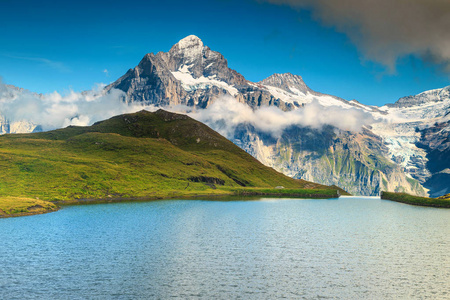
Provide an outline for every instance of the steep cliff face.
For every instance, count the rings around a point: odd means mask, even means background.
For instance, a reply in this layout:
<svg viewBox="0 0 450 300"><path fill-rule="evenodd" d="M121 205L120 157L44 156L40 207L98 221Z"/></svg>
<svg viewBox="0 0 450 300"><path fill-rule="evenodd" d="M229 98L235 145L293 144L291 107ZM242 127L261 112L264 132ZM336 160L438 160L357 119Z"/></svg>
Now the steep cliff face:
<svg viewBox="0 0 450 300"><path fill-rule="evenodd" d="M441 123L436 123L432 126L423 130L419 130L421 137L417 144L418 147L423 148L426 152L426 157L427 161L426 166L430 173L423 185L431 191L430 196L435 197L444 195L450 192L450 122L443 122Z"/></svg>
<svg viewBox="0 0 450 300"><path fill-rule="evenodd" d="M161 106L166 105L176 105L181 104L203 108L208 106L212 99L221 96L236 96L238 92L234 85L244 85L246 81L239 73L228 68L227 62L220 53L212 51L202 43L197 36L188 36L177 43L166 53L162 52L146 54L139 64L134 69L130 69L126 74L106 88L109 89L116 88L126 92L128 102L142 102Z"/></svg>
<svg viewBox="0 0 450 300"><path fill-rule="evenodd" d="M264 163L289 176L339 186L353 194L364 195L378 195L381 190L401 191L425 196L425 191L417 181L405 175L402 169L386 157L388 150L380 138L367 129L360 133L353 133L346 131L342 131L330 126L326 126L321 129L314 129L302 127L292 127L284 131L281 137L275 138L256 131L250 126L242 126L236 133L234 139L235 143L243 148Z"/></svg>
<svg viewBox="0 0 450 300"><path fill-rule="evenodd" d="M141 102L158 105L180 104L184 104L187 97L187 94L178 81L165 66L165 62L153 54L147 54L135 68L130 70L123 76L107 88L114 88L122 90L126 93L126 101L133 102Z"/></svg>

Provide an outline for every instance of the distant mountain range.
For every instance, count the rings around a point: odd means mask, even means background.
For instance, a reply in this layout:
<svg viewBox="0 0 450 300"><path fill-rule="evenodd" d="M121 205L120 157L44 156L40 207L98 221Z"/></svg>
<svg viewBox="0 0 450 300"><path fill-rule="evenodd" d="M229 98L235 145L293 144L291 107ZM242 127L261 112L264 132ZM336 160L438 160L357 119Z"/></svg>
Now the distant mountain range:
<svg viewBox="0 0 450 300"><path fill-rule="evenodd" d="M173 46L170 51L146 54L139 64L116 81L106 87L105 92L116 89L123 91L123 101L128 103L168 107L181 106L206 113L219 98L232 98L256 111L268 107L280 108L289 117L293 113L309 112L310 107L316 107L315 114L309 122L292 122L283 128L279 134L273 134L243 118L227 137L240 147L265 164L292 177L329 185L338 185L353 194L376 195L382 190L399 191L420 195L439 196L450 192L450 125L450 86L399 99L396 103L380 107L364 105L354 100L348 101L338 97L317 92L310 89L300 76L291 74L275 74L257 83L248 81L242 75L228 67L227 60L218 52L213 51L197 37L190 35ZM19 132L29 132L40 128L23 120L12 124L5 114L0 120L0 133ZM218 122L212 116L203 121L217 131L225 119ZM359 128L340 126L340 119L344 125L352 118L361 123ZM6 98L9 91L0 91L0 98ZM313 126L315 119L323 119L320 126ZM333 117L334 122L326 122Z"/></svg>

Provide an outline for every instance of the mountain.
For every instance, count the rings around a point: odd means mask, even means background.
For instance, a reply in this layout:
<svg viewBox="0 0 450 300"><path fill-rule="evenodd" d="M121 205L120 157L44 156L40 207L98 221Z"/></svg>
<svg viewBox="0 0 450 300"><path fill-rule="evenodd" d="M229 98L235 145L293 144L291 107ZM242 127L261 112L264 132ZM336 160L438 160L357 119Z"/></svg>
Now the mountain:
<svg viewBox="0 0 450 300"><path fill-rule="evenodd" d="M306 86L300 76L289 74L276 74L258 83L254 83L247 80L239 73L229 68L227 60L218 52L213 51L202 42L198 37L191 35L181 40L167 52L150 53L145 55L139 64L113 83L108 86L107 90L115 88L126 92L126 101L158 105L175 105L182 104L197 108L207 108L217 97L234 97L240 102L246 103L254 108L264 106L275 106L285 110L290 110L316 99L328 105L337 104L347 107L354 107L356 104L331 96L314 92ZM284 89L273 85L277 78L285 83ZM288 83L292 83L290 91Z"/></svg>
<svg viewBox="0 0 450 300"><path fill-rule="evenodd" d="M178 104L206 107L213 97L225 95L234 96L238 94L237 88L246 85L246 81L242 75L233 70L228 68L226 59L219 53L211 50L197 37L192 35L183 39L173 46L168 53L160 52L156 54L150 53L145 55L141 61L134 69L130 69L126 74L110 85L107 89L115 88L124 91L131 102L136 101L159 105Z"/></svg>
<svg viewBox="0 0 450 300"><path fill-rule="evenodd" d="M286 113L286 120L291 112L304 112L303 119L313 119L308 123L302 122L292 123L275 135L270 132L271 120L263 128L255 126L248 119L240 118L240 123L227 136L230 140L265 164L289 176L341 187L354 194L369 195L378 195L381 190L404 192L419 195L439 196L447 192L450 168L446 161L450 99L449 94L450 87L428 91L399 99L396 103L380 107L361 104L355 100L348 101L344 99L315 91L308 87L301 76L289 73L273 75L259 82L249 82L238 72L229 68L227 60L219 53L204 45L198 37L191 35L181 40L168 51L146 54L136 67L129 70L120 78L104 89L110 92L117 90L123 92L123 101L133 105L139 104L160 107L185 107L186 111L201 111L209 116L203 120L212 128L218 130L231 120L217 118L223 107L212 112L208 111L219 98L232 98L252 109L255 114L263 108L278 108ZM338 126L353 118L353 122L361 122L357 129ZM306 115L309 107L315 107L316 115ZM316 118L324 119L320 125L313 126ZM355 111L360 112L355 120ZM326 122L334 117L335 122ZM3 133L12 132L3 129Z"/></svg>
<svg viewBox="0 0 450 300"><path fill-rule="evenodd" d="M0 197L27 197L50 201L64 201L90 199L103 199L147 197L153 198L185 196L203 194L229 194L234 192L251 193L262 191L270 193L277 186L285 187L280 193L298 192L307 195L337 196L336 189L306 181L292 179L262 164L250 155L207 126L187 116L160 110L153 113L145 111L132 114L120 115L87 127L79 127L73 126L48 132L0 136L0 164L2 171L0 175Z"/></svg>
<svg viewBox="0 0 450 300"><path fill-rule="evenodd" d="M339 98L311 92L300 80L288 80L294 77L291 73L283 76L276 75L275 80L266 80L265 84L270 84L277 89L279 97L285 101L293 101L292 90L299 95L319 95L318 101L324 108L331 105L346 108L351 104L372 115L375 121L360 132L345 131L325 126L320 129L297 126L293 126L284 131L281 137L275 139L248 126L243 126L234 134L233 141L264 163L290 176L330 185L335 184L354 194L376 195L382 190L408 193L422 196L426 194L436 197L450 192L450 86L444 88L426 91L416 95L400 98L395 104L388 104L382 107L366 106L355 101L347 101Z"/></svg>
<svg viewBox="0 0 450 300"><path fill-rule="evenodd" d="M266 90L276 98L285 103L294 104L288 107L295 107L297 108L306 104L316 101L321 105L325 107L334 106L350 109L355 108L370 112L374 112L383 113L376 108L378 107L363 105L355 100L349 101L343 99L332 95L325 94L312 90L306 85L301 76L288 73L282 74L274 74L259 82L259 86Z"/></svg>
<svg viewBox="0 0 450 300"><path fill-rule="evenodd" d="M220 53L210 50L197 36L188 36L177 43L167 53L147 54L135 68L107 87L107 89L120 89L126 93L128 101L164 106L181 104L196 108L208 108L216 98L229 96L255 109L267 106L274 106L286 111L300 109L305 105L315 101L324 106L336 106L346 109L361 109L370 113L385 114L376 107L363 105L355 101L347 101L338 97L313 91L304 82L301 76L290 74L275 74L257 83L247 81L241 74L229 68L226 60ZM297 127L285 131L282 138L275 140L249 126L241 126L241 130L236 131L230 140L264 163L290 176L342 187L355 194L376 195L382 189L388 189L423 195L425 190L413 179L405 176L400 167L386 158L387 150L382 141L367 129L362 133L358 134L327 128L320 130ZM215 123L208 124L214 128Z"/></svg>
<svg viewBox="0 0 450 300"><path fill-rule="evenodd" d="M430 195L433 197L441 196L450 193L450 121L445 121L447 122L436 123L432 126L421 130L419 128L420 139L416 144L416 146L424 150L426 154L424 161L425 161L425 168L428 172L429 176L422 178L423 186L431 191Z"/></svg>
<svg viewBox="0 0 450 300"><path fill-rule="evenodd" d="M294 178L300 178L330 185L336 185L353 194L372 195L378 195L380 191L387 190L424 195L423 189L417 181L406 176L400 167L387 158L388 150L381 138L366 129L362 132L356 133L339 130L331 126L325 126L319 130L306 127L293 126L283 132L281 137L275 138L248 128L241 128L234 137L234 141L241 147L267 165L272 167L281 172Z"/></svg>
<svg viewBox="0 0 450 300"><path fill-rule="evenodd" d="M31 123L33 122L23 121L17 121L11 122L3 116L0 116L0 134L19 133L23 133L38 132L42 131L42 130L41 126Z"/></svg>
<svg viewBox="0 0 450 300"><path fill-rule="evenodd" d="M444 88L431 90L423 92L419 94L400 98L398 101L393 104L387 104L386 107L402 108L406 108L421 107L428 106L429 108L427 111L432 113L433 116L437 116L439 114L437 111L438 107L429 107L431 103L432 104L439 104L445 103L444 107L448 108L448 103L444 100L450 98L450 85Z"/></svg>
<svg viewBox="0 0 450 300"><path fill-rule="evenodd" d="M266 164L293 177L306 179L328 184L335 184L357 194L374 195L385 189L423 195L425 191L422 186L430 190L431 195L443 193L442 187L444 183L433 183L437 177L447 178L447 170L430 170L429 155L440 156L434 153L427 155L434 150L419 142L421 133L415 129L420 125L425 129L436 116L432 112L447 111L432 107L447 102L442 99L448 99L448 88L425 92L418 95L401 98L394 104L379 107L363 105L355 100L348 101L341 98L313 91L306 85L301 76L290 74L275 74L257 83L250 82L237 72L229 68L226 60L220 53L210 50L197 36L188 36L173 46L168 53L147 54L138 65L107 88L117 88L125 92L129 100L159 105L174 105L181 104L197 108L207 108L216 99L223 96L233 97L255 109L267 106L275 106L287 111L299 109L314 101L325 107L336 106L345 109L359 109L371 114L377 121L371 128L367 127L361 132L351 132L327 128L319 130L298 126L285 131L280 139L267 138L266 134L248 126L241 126L231 138L235 143ZM394 120L399 114L405 116L403 120ZM422 115L421 120L416 120L418 115ZM439 172L433 178L432 172Z"/></svg>
<svg viewBox="0 0 450 300"><path fill-rule="evenodd" d="M383 138L389 150L388 157L403 167L406 173L420 182L429 191L429 195L435 197L444 195L450 191L450 162L449 158L450 138L450 86L447 87L423 92L419 94L400 98L396 103L387 105L379 109L386 112L383 122L374 123L373 131Z"/></svg>
<svg viewBox="0 0 450 300"><path fill-rule="evenodd" d="M39 125L34 124L26 119L22 120L14 121L10 121L4 114L5 112L0 111L0 134L17 133L21 133L38 132L43 130ZM25 93L31 93L25 89L17 87L10 85L5 85L0 83L0 102L11 103L16 99L21 96ZM37 94L32 94L36 97L40 96Z"/></svg>

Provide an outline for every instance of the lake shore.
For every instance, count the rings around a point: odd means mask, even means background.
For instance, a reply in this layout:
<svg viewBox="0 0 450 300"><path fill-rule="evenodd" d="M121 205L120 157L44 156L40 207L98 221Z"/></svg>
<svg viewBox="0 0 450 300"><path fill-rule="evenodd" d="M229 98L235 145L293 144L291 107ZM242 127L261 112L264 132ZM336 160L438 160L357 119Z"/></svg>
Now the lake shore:
<svg viewBox="0 0 450 300"><path fill-rule="evenodd" d="M60 208L52 202L29 198L19 197L0 197L0 218L4 218L26 216L41 214L57 211Z"/></svg>
<svg viewBox="0 0 450 300"><path fill-rule="evenodd" d="M305 189L281 189L259 188L248 188L244 189L214 190L210 193L201 192L196 194L177 191L145 197L117 197L111 196L103 198L87 198L59 201L45 201L37 199L16 197L6 197L0 198L0 218L4 218L26 216L53 212L59 210L60 206L69 205L80 205L123 202L138 201L142 202L160 200L167 200L179 198L194 199L209 197L220 199L220 197L233 196L245 197L254 196L296 197L312 199L339 198L340 194L337 190Z"/></svg>
<svg viewBox="0 0 450 300"><path fill-rule="evenodd" d="M388 200L406 204L419 206L423 206L441 208L450 208L450 200L441 198L431 198L415 196L403 193L381 192L380 198L384 200Z"/></svg>
<svg viewBox="0 0 450 300"><path fill-rule="evenodd" d="M167 200L180 198L187 199L199 199L211 198L211 200L220 200L224 197L234 196L239 197L252 197L265 196L289 198L293 197L297 198L314 199L339 198L341 194L335 190L305 189L284 189L252 188L240 189L215 190L210 193L201 192L196 194L177 191L152 196L140 197L115 197L111 196L103 198L88 198L59 201L46 201L38 199L19 197L4 197L0 198L0 218L20 217L48 213L58 211L62 206L69 205L81 205L124 202L143 202L159 200ZM382 192L380 198L384 200L388 200L411 205L441 208L450 208L450 200L434 198L419 197L401 193Z"/></svg>

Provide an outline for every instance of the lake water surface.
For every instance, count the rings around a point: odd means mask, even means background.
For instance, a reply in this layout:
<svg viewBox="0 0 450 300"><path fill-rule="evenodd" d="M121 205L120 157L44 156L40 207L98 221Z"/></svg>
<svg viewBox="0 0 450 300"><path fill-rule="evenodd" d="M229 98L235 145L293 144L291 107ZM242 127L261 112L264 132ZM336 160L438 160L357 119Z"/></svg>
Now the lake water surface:
<svg viewBox="0 0 450 300"><path fill-rule="evenodd" d="M450 210L412 206L373 198L350 197L330 200L270 199L258 201L216 201L182 200L71 206L54 213L20 218L0 219L0 299L165 299L174 297L216 299L273 299L277 298L304 299L328 298L333 299L450 299Z"/></svg>

